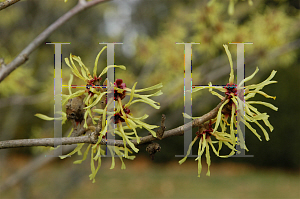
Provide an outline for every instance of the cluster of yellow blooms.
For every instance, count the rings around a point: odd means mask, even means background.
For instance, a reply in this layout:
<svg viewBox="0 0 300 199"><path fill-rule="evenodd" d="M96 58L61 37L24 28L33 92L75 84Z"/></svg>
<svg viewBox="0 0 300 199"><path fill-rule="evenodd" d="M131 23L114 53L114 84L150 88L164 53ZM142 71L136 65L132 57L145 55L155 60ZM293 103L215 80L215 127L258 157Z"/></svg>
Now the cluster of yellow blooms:
<svg viewBox="0 0 300 199"><path fill-rule="evenodd" d="M200 138L199 144L198 157L195 159L198 160L198 176L199 178L202 168L201 161L201 157L206 149L206 159L208 166L208 170L207 175L210 175L209 167L211 163L210 159L209 146L212 148L214 153L219 157L226 158L232 156L235 152L239 152L235 148L236 145L240 145L240 147L247 150L241 130L240 125L242 123L256 135L261 142L260 136L256 131L249 123L255 123L262 131L267 141L269 140L269 136L265 128L257 121L262 120L267 127L273 132L273 128L268 119L269 115L266 113L261 113L251 104L259 104L264 105L276 111L278 108L267 102L255 101L248 101L257 94L261 94L267 98L272 98L275 100L276 97L270 96L261 90L267 85L278 82L270 80L275 76L276 72L273 70L270 76L264 81L258 84L249 85L244 87L240 87L245 83L252 79L259 69L257 67L253 74L241 81L238 85L234 83L234 75L232 58L227 45L223 45L229 60L231 69L229 81L225 87L213 87L211 81L208 87L200 87L196 88L191 92L196 92L200 90L208 88L210 93L218 97L222 100L225 100L218 111L217 117L207 123L206 128L202 129L201 132L198 131L196 136L189 146L188 155L178 162L182 164L190 153L192 147L198 138ZM219 152L222 147L223 143L231 149L231 154L222 157ZM214 88L225 94L225 96L220 95L218 92L213 91ZM198 117L192 117L186 114L182 114L188 118L195 119ZM213 143L218 143L219 147L217 151L215 148ZM216 141L211 140L211 136L215 136ZM229 133L225 131L229 125ZM220 126L221 132L217 131ZM214 123L214 129L212 126Z"/></svg>
<svg viewBox="0 0 300 199"><path fill-rule="evenodd" d="M127 148L127 144L136 153L140 150L131 142L135 139L138 144L140 139L137 132L137 128L143 128L147 130L156 138L156 132L152 130L158 126L148 124L142 121L148 117L147 113L141 117L134 117L129 109L132 104L139 102L145 103L157 109L160 108L159 104L149 97L162 95L161 89L153 94L143 95L138 93L163 88L161 83L151 87L142 89L136 89L136 82L131 89L127 88L122 79L118 79L110 86L114 88L113 93L113 99L107 100L106 95L109 94L108 88L99 86L102 77L109 69L114 67L126 70L125 66L119 65L113 65L106 67L97 77L97 65L100 55L106 48L105 46L99 53L96 58L92 76L87 68L82 62L80 57L71 54L69 59L65 58L66 64L70 67L73 74L79 78L86 82L86 88L72 93L70 86L69 89L69 95L63 95L64 99L62 103L64 105L70 100L77 97L82 97L84 105L84 114L81 120L83 128L87 131L91 128L86 124L89 117L94 126L98 123L94 120L100 120L97 125L102 127L99 132L97 144L88 144L81 160L74 161L74 164L79 164L85 160L90 150L91 152L91 171L90 178L95 183L95 177L101 165L101 157L106 156L105 147L110 151L112 159L111 170L115 165L114 154L118 155L122 163L121 169L125 169L125 165L123 161L123 157L133 160L136 156L129 156L128 152L133 153ZM202 170L201 157L205 150L206 160L208 167L207 175L210 176L210 147L218 157L226 158L231 156L238 152L234 147L239 144L243 149L248 150L245 144L240 125L243 124L249 129L261 140L260 136L249 123L254 123L263 131L266 141L270 140L266 129L257 121L262 120L271 132L274 129L268 120L269 115L266 113L260 113L252 104L259 104L264 105L272 109L277 111L277 108L270 103L258 101L248 101L257 94L261 94L267 98L276 98L261 91L265 86L277 82L271 80L275 75L277 71L272 71L271 75L263 82L243 87L244 83L250 81L258 71L258 67L253 74L243 80L237 85L234 80L234 75L232 58L227 46L228 45L224 45L225 50L228 57L231 69L229 80L225 87L214 87L211 82L208 87L197 87L191 92L196 92L203 89L208 88L210 93L218 97L224 102L219 109L216 118L212 119L201 126L194 139L190 144L187 154L179 163L182 164L190 153L193 145L199 137L198 161L198 176L199 178ZM124 147L100 145L101 141L105 137L108 132L121 137L123 141ZM70 153L61 157L62 159L70 156L76 153L82 155L81 149L85 144L81 143ZM227 155L220 155L220 151L224 143L232 151ZM116 101L116 105L114 111L108 111L108 106ZM42 114L36 114L36 116L46 120L54 120ZM104 99L105 103L105 107L100 108L96 106ZM61 119L65 122L68 118L67 114L63 112ZM130 96L128 102L123 104L123 100L126 95ZM183 114L184 117L193 119L198 118ZM118 126L112 131L107 130L113 128L112 123ZM73 77L72 74L68 85L72 84ZM224 93L224 95L212 90L215 89ZM80 67L80 73L75 63L75 61ZM214 144L218 144L218 150L215 148ZM229 132L226 130L229 125ZM97 161L97 168L94 166ZM96 130L95 126L91 129ZM215 141L212 137L215 137Z"/></svg>
<svg viewBox="0 0 300 199"><path fill-rule="evenodd" d="M108 93L106 86L99 86L102 76L106 73L108 69L114 67L126 70L125 66L119 65L112 65L103 69L99 76L97 76L97 65L100 55L106 48L105 46L99 53L96 58L92 76L89 71L89 69L85 66L80 57L71 54L69 59L65 57L65 62L70 68L73 74L77 77L86 82L86 88L79 90L72 94L71 87L73 78L72 74L69 83L69 95L62 95L63 98L62 105L64 105L70 100L77 97L81 97L85 106L83 109L85 110L83 118L84 123L83 127L87 132L90 128L87 123L89 116L92 120L93 125L97 125L96 121L103 117L101 124L101 130L98 137L98 142L94 144L89 144L84 153L82 160L75 161L74 164L79 164L86 159L89 151L91 151L91 172L90 178L94 183L96 174L101 165L101 156L106 156L105 147L111 152L112 158L111 170L115 165L114 154L118 155L122 163L122 169L126 169L122 157L133 160L136 156L129 156L127 152L131 152L126 145L129 145L132 150L137 153L139 151L132 142L131 140L136 140L139 144L140 139L137 132L137 128L143 128L147 130L156 138L156 132L151 130L159 126L148 124L142 121L148 117L147 113L140 117L134 117L129 108L134 104L140 102L148 104L156 109L160 108L159 103L149 98L152 97L162 95L161 89L153 94L143 95L138 93L154 90L162 88L162 83L143 89L136 89L136 82L131 89L126 87L126 85L122 79L117 79L112 86L114 89L114 96L112 100L107 101L106 96ZM113 129L112 123L117 124L117 127L113 131L109 131L113 136L118 135L122 138L125 147L110 146L103 146L100 144L101 140L105 137L108 132L108 129ZM70 153L60 158L63 159L77 153L82 156L81 149L85 144L81 143ZM46 120L52 120L54 119L41 114L36 114L37 117ZM115 110L112 112L107 111L110 104L114 103L115 100ZM103 99L106 100L105 107L101 108L97 107ZM62 119L64 124L68 117L64 111L62 117L57 119ZM122 101L126 95L130 96L129 101L123 105ZM80 67L80 73L75 63L75 61ZM95 162L99 162L97 168L95 168ZM73 128L69 135L70 136L73 130ZM96 130L95 126L92 130Z"/></svg>

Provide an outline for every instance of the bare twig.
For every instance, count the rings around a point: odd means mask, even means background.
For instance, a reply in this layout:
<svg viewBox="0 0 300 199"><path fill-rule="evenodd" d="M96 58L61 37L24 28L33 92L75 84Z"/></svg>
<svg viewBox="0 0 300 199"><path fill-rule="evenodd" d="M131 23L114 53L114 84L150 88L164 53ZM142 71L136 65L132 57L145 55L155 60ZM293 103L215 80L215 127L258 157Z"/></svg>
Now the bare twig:
<svg viewBox="0 0 300 199"><path fill-rule="evenodd" d="M165 122L166 116L163 114L162 116L160 130L159 128L156 134L158 139L161 140L163 136L164 132L166 128L165 126Z"/></svg>
<svg viewBox="0 0 300 199"><path fill-rule="evenodd" d="M0 83L4 79L14 70L21 65L27 61L29 57L28 57L38 46L42 44L42 43L50 34L67 21L72 17L82 11L97 4L104 2L109 0L94 0L82 3L84 2L83 1L79 1L79 3L69 11L66 13L47 28L32 41L15 59L6 66L1 68L0 69Z"/></svg>
<svg viewBox="0 0 300 199"><path fill-rule="evenodd" d="M67 145L79 143L95 143L98 141L92 136L88 135L88 136L73 137L53 138L30 139L28 139L0 141L0 149L13 148L21 147L42 146L52 146L53 148L56 139L61 139L62 145ZM191 128L199 126L205 122L216 117L219 109L222 104L227 98L226 98L221 102L212 110L208 113L199 118L196 119L184 125L178 127L171 130L165 131L162 139L173 136L183 135L185 131ZM145 144L157 139L151 135L140 138L140 142L138 144L136 140L131 141L135 146ZM124 145L122 140L108 140L102 139L100 144L105 145L125 146ZM130 147L127 143L127 147L130 148Z"/></svg>
<svg viewBox="0 0 300 199"><path fill-rule="evenodd" d="M161 150L161 148L159 144L155 142L153 142L151 141L146 148L146 150L150 155L150 157L153 161L154 159L154 155ZM165 125L165 121L166 117L163 113L162 115L161 121L161 125L160 127L157 131L156 133L157 139L162 140L163 135L166 128ZM149 135L153 135L150 133L149 131Z"/></svg>
<svg viewBox="0 0 300 199"><path fill-rule="evenodd" d="M5 1L0 3L0 10L2 10L14 4L15 3L16 3L21 0L7 0Z"/></svg>
<svg viewBox="0 0 300 199"><path fill-rule="evenodd" d="M82 136L80 137L72 137L54 138L50 138L30 139L24 139L14 140L2 141L2 143L0 143L0 147L1 149L10 148L24 147L39 146L49 146L54 147L54 142L58 140L62 139L62 145L68 145L78 143L91 143L91 141L89 137L87 136Z"/></svg>

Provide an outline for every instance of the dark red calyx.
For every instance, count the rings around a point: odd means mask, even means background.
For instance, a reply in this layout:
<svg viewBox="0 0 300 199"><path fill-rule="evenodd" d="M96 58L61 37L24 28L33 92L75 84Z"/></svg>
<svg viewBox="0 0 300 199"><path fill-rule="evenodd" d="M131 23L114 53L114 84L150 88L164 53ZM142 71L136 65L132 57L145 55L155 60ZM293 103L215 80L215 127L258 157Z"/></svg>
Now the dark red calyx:
<svg viewBox="0 0 300 199"><path fill-rule="evenodd" d="M115 125L116 124L120 122L125 122L125 119L120 116L123 116L122 112L117 112L119 113L115 113L114 118L113 117L114 121ZM130 109L126 108L125 109L123 104L123 110L126 115L127 118L127 114L129 114L130 113Z"/></svg>
<svg viewBox="0 0 300 199"><path fill-rule="evenodd" d="M231 97L231 93L233 93L236 97L237 95L237 86L238 85L234 84L227 83L225 87L222 87L226 89L226 90L225 94L229 96L230 99Z"/></svg>
<svg viewBox="0 0 300 199"><path fill-rule="evenodd" d="M121 100L125 98L126 94L125 95L126 91L124 90L124 91L120 93L120 91L114 90L114 100L117 101L119 97ZM115 87L122 89L125 89L126 88L126 84L122 82L124 81L121 79L117 79L114 84Z"/></svg>
<svg viewBox="0 0 300 199"><path fill-rule="evenodd" d="M202 139L203 139L203 134L205 137L205 139L209 138L211 135L213 131L211 119L208 125L207 123L206 129L201 132L197 131L196 134L196 135Z"/></svg>
<svg viewBox="0 0 300 199"><path fill-rule="evenodd" d="M93 88L101 85L96 85L94 84L99 84L99 82L100 82L102 78L100 77L96 78L98 77L94 77L93 79L89 80L88 81L86 85L86 89L88 90L88 94L91 96L95 95L94 94L94 93L90 91L90 88Z"/></svg>

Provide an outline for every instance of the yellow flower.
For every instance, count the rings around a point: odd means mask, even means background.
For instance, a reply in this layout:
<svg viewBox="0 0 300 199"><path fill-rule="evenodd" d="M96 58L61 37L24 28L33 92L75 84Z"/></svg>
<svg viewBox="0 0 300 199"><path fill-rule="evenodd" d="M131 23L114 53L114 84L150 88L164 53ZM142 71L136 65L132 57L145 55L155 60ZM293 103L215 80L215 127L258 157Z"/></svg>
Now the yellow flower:
<svg viewBox="0 0 300 199"><path fill-rule="evenodd" d="M199 137L200 138L198 151L198 157L194 160L198 160L198 176L199 178L202 170L201 157L203 154L205 149L205 152L206 160L208 167L207 176L210 176L210 172L209 168L211 164L209 147L210 145L213 151L218 157L225 158L232 156L237 150L234 147L236 142L232 142L231 136L229 134L221 132L216 132L212 134L213 130L212 126L212 122L210 119L210 121L199 127L199 129L196 134L197 135L194 139L190 144L188 149L187 154L184 158L179 161L179 165L186 161L187 156L189 155L193 145L196 141ZM228 155L223 156L219 154L220 151L223 143L227 146L232 150L230 154ZM216 144L214 143L218 143L219 147L217 151L213 144ZM210 136L216 136L214 137L218 140L217 141L213 141Z"/></svg>
<svg viewBox="0 0 300 199"><path fill-rule="evenodd" d="M157 109L160 108L159 103L149 98L163 94L160 90L152 94L146 95L137 94L140 92L148 91L161 88L162 84L161 83L151 87L142 89L135 89L137 83L135 83L132 89L127 88L122 79L117 79L112 85L114 88L114 96L113 100L107 101L105 107L101 109L94 107L111 91L101 88L100 84L101 78L107 71L110 67L118 67L124 70L126 70L125 66L119 66L113 65L106 67L97 77L97 66L98 60L101 54L106 47L104 47L99 53L96 58L93 73L93 77L90 73L87 67L86 67L78 56L70 55L70 58L65 59L66 64L70 67L73 74L79 78L86 82L86 89L80 90L72 94L70 87L69 90L69 95L63 95L64 98L63 105L70 99L80 96L85 95L84 102L86 106L84 109L85 110L84 117L85 122L83 127L88 129L87 122L88 115L92 118L93 125L97 123L93 120L99 119L102 115L102 127L98 137L97 143L88 146L83 156L82 160L75 161L74 164L79 164L86 159L87 154L91 149L91 169L92 173L89 178L94 182L96 174L100 167L101 163L101 158L105 153L103 147L107 147L113 156L113 148L122 161L122 169L125 169L125 165L122 158L124 157L128 159L134 159L135 156L129 156L128 152L132 153L127 147L127 143L133 151L137 153L139 151L131 141L136 139L139 144L140 138L137 133L137 128L146 128L154 137L157 134L152 129L159 127L157 126L148 124L142 121L148 117L146 114L141 117L134 117L130 111L129 107L133 104L139 102L145 103ZM101 139L105 137L106 133L110 133L119 135L123 139L124 147L110 146L100 146ZM71 155L77 152L79 156L81 154L80 150L84 144L78 144L77 148L67 155L61 157L62 159ZM108 126L112 118L117 126L113 131L108 132ZM114 113L107 111L108 106L115 101L116 101ZM122 101L126 95L130 95L129 101L124 105ZM114 157L112 158L112 163L111 170L115 165ZM75 61L80 67L80 73L75 63ZM71 76L69 83L71 86L73 77ZM94 162L98 162L97 168L95 168ZM93 112L100 115L93 117ZM125 121L126 125L122 126ZM110 129L114 129L111 126Z"/></svg>
<svg viewBox="0 0 300 199"><path fill-rule="evenodd" d="M140 102L148 104L157 109L161 108L158 103L148 97L158 96L162 94L161 90L149 95L142 95L137 93L141 92L148 91L161 88L162 84L161 83L148 88L140 89L135 89L137 83L135 83L132 89L127 88L125 83L123 83L118 79L121 85L123 84L122 88L116 86L114 93L114 100L117 101L116 106L114 113L106 111L106 109L110 102L108 102L107 106L103 109L94 109L93 111L99 114L102 114L102 118L107 117L109 122L112 118L117 126L114 132L121 137L122 137L124 145L125 157L126 159L128 156L128 149L126 145L127 143L136 153L139 151L130 140L135 140L136 138L138 144L140 142L140 138L137 133L137 128L144 128L150 132L156 138L156 132L151 130L159 126L147 124L141 120L148 118L147 114L141 117L134 117L130 111L129 107L133 104ZM100 135L104 134L107 130L107 125L103 119L102 128L102 132L100 132ZM123 106L122 99L124 99L123 95L129 95L130 97L129 101ZM123 124L125 121L126 125L124 127ZM139 99L133 99L137 97ZM133 137L130 135L136 135Z"/></svg>
<svg viewBox="0 0 300 199"><path fill-rule="evenodd" d="M219 157L229 157L235 153L236 149L234 148L236 144L247 150L244 139L242 134L240 125L237 121L241 122L257 136L261 142L261 137L257 132L249 123L255 123L262 131L267 141L269 140L269 136L265 128L257 121L262 120L272 133L273 127L268 120L269 116L267 113L260 113L252 104L258 104L266 106L276 111L279 109L271 104L266 102L256 101L248 101L257 94L261 94L267 98L271 98L275 100L276 97L271 96L262 91L264 86L278 82L271 79L276 75L276 71L272 71L270 76L264 81L258 84L255 84L242 87L243 84L251 80L259 70L257 67L254 73L240 82L239 85L235 84L233 66L232 58L227 45L223 45L229 60L231 70L228 83L224 87L220 86L212 86L211 81L207 87L199 87L192 90L193 93L203 89L208 88L210 93L218 97L222 100L225 100L219 109L216 118L212 121L210 121L209 126L197 133L197 135L190 145L187 155L189 155L193 144L200 137L198 156L198 176L200 177L202 167L201 162L201 156L206 148L206 158L208 166L207 176L210 174L209 169L210 164L209 145L210 144L215 154ZM219 152L224 142L232 151L228 156L220 156ZM211 136L215 136L218 141L215 142L219 143L219 148L217 152L213 145L214 141L211 140ZM212 90L215 89L224 93L224 96ZM192 119L194 119L198 117L193 117L183 114L183 116ZM178 162L181 164L186 160L187 156ZM226 132L226 126L230 126L229 133ZM219 132L217 131L220 126L223 131ZM215 124L213 129L211 124Z"/></svg>
<svg viewBox="0 0 300 199"><path fill-rule="evenodd" d="M106 155L105 148L106 146L112 155L112 162L111 169L115 168L115 163L114 154L118 154L122 163L121 169L125 169L125 165L122 158L124 157L131 160L135 158L135 156L129 156L128 152L132 153L132 151L127 148L127 143L136 154L139 151L131 141L136 139L139 144L140 138L137 133L137 128L144 128L150 132L156 138L156 133L152 129L157 128L158 126L148 124L142 121L148 117L147 113L141 117L134 117L130 111L130 106L139 102L147 104L157 109L160 108L159 103L149 98L163 94L160 90L152 94L145 95L139 94L141 92L154 90L163 87L161 83L148 88L140 89L135 88L137 83L135 83L132 89L126 87L126 85L122 79L117 79L113 85L114 89L114 99L107 102L103 109L97 109L96 105L105 99L108 92L105 86L100 86L101 78L107 71L109 68L116 67L126 70L125 66L120 66L112 65L103 69L99 76L97 76L97 66L98 60L101 54L106 48L105 46L99 53L96 58L92 76L88 68L84 64L79 56L75 56L71 54L69 58L65 58L65 62L70 68L73 74L85 82L86 86L82 89L72 93L71 87L73 79L73 75L70 75L69 86L68 88L69 94L62 95L63 97L62 105L64 105L71 99L78 97L82 100L85 106L82 111L84 123L83 127L88 130L87 121L89 115L92 121L95 126L96 124L95 120L99 120L102 117L101 131L99 132L98 141L94 144L89 144L83 154L83 158L74 162L74 164L81 164L87 157L90 150L91 152L91 172L90 178L95 183L95 177L101 165L101 157ZM124 147L111 146L101 145L100 143L107 133L118 134L123 139ZM73 151L66 155L59 157L63 159L77 153L82 156L81 150L85 144L80 142ZM36 114L36 116L42 119L47 120L62 119L64 124L67 119L67 114L63 112L61 118L53 118L40 114ZM117 128L110 132L107 132L110 119L114 119ZM115 101L117 102L114 112L107 111L108 106ZM124 104L122 101L127 94L131 97L128 102ZM73 128L69 134L70 136L73 130ZM97 162L97 167L95 167L95 162ZM125 121L126 125L123 124ZM95 114L100 114L96 116Z"/></svg>
<svg viewBox="0 0 300 199"><path fill-rule="evenodd" d="M272 133L274 127L269 123L268 119L269 115L266 113L261 113L251 104L260 104L268 107L276 111L279 109L271 104L266 102L256 101L249 101L249 99L254 97L256 94L260 94L268 98L272 98L275 100L276 97L270 96L261 90L265 86L273 83L277 83L277 81L270 81L275 75L277 71L273 70L268 78L264 81L258 84L249 85L242 88L243 83L247 82L252 79L259 70L257 67L253 74L241 81L238 85L234 83L234 74L233 67L232 58L227 45L223 45L227 54L229 61L231 69L229 80L229 83L224 87L213 87L210 82L208 87L197 88L192 91L195 92L205 88L208 88L210 92L218 97L223 101L225 97L212 90L216 89L224 93L228 99L224 102L218 113L215 127L213 133L216 131L222 121L227 123L227 119L230 117L231 134L235 133L234 132L234 125L239 128L238 123L236 126L236 119L234 116L239 115L238 121L239 120L243 123L261 140L260 135L256 131L249 123L255 123L263 132L266 140L269 141L269 136L267 132L264 128L258 121L262 120L265 124L269 128ZM231 114L238 110L240 114ZM238 135L240 139L243 139L242 135ZM241 99L244 94L244 101ZM237 91L245 91L239 93Z"/></svg>
<svg viewBox="0 0 300 199"><path fill-rule="evenodd" d="M228 98L218 112L218 114L215 129L214 127L214 132L217 130L218 126L222 119L222 115L234 117L231 113L234 110L240 113L234 115L239 117L238 120L245 124L258 138L261 141L260 135L256 131L249 123L255 123L263 132L266 140L269 141L269 136L267 132L262 125L260 125L258 121L261 120L269 127L270 131L273 131L273 127L268 120L269 115L266 113L261 113L251 104L260 104L268 107L276 111L279 109L271 104L266 102L256 101L249 101L249 99L254 97L256 94L260 94L268 98L272 98L275 100L276 97L270 96L261 90L265 86L273 83L277 83L277 81L271 81L277 72L273 70L270 76L264 81L258 84L250 85L244 87L246 88L241 88L242 84L252 79L259 69L257 67L254 73L240 82L239 85L234 84L234 76L232 60L231 55L228 49L227 45L224 45L225 50L229 59L231 70L229 82L224 88L219 88L218 90L225 93ZM230 123L231 131L233 131L233 127L236 122L235 117ZM224 97L216 94L212 91L213 87L210 87L210 92L215 95L219 96L223 101ZM222 108L227 104L227 110L233 109L231 111L227 111ZM243 139L243 135L239 135L239 139ZM236 124L238 129L240 124ZM245 91L239 93L237 91ZM244 102L242 99L244 94Z"/></svg>

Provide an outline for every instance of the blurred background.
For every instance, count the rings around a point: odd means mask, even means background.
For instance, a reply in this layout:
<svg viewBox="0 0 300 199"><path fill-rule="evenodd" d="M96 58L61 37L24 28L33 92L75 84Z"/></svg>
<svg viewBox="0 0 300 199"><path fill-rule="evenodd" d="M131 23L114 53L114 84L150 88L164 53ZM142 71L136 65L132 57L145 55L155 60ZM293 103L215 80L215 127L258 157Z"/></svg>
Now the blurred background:
<svg viewBox="0 0 300 199"><path fill-rule="evenodd" d="M300 30L299 0L255 0L251 6L245 1L236 1L233 16L228 13L230 0L216 1L208 6L209 1L185 0L119 0L102 3L80 13L56 30L45 42L71 42L62 46L62 58L68 57L71 53L81 57L84 64L92 70L96 56L103 46L99 42L123 42L123 45L115 45L115 64L127 66L127 71L115 69L115 77L123 80L129 88L137 81L137 88L143 88L162 82L164 95L153 98L161 104L159 111L149 106L132 106L132 111L136 116L151 115L145 122L160 125L161 114L165 114L167 131L184 123L182 115L184 108L183 88L184 66L184 46L174 42L196 42L202 44L193 46L193 85L206 85L211 82L222 86L228 82L230 69L227 57L222 45L231 42L253 42L253 45L245 45L245 76L250 76L258 65L260 70L249 84L259 83L267 78L273 70L279 71L273 79L279 82L265 87L263 91L272 96L276 96L276 101L256 95L255 100L269 102L279 108L277 112L260 105L256 106L260 112L267 112L270 116L269 120L274 127L274 131L270 133L270 141L259 141L251 131L246 128L246 143L252 158L234 158L222 159L217 157L211 152L212 165L210 177L206 177L207 166L204 157L201 178L197 178L197 162L190 158L182 165L177 164L180 159L174 156L183 154L183 136L172 137L157 142L163 147L152 162L145 150L146 146L142 146L134 161L125 160L126 170L121 170L121 163L117 160L115 169L110 170L111 158L104 158L94 184L89 180L90 163L88 159L78 166L71 163L82 157L75 155L65 160L45 158L45 154L49 153L49 147L34 147L0 150L0 198L242 198L300 198L299 168L300 164L299 142L300 134L297 124L299 120ZM53 122L41 120L33 115L40 113L53 117L53 64L53 46L43 44L31 54L29 60L8 76L0 85L0 140L53 137ZM62 15L76 5L77 1L70 0L66 3L61 0L23 0L0 12L0 55L7 64L17 55L40 33ZM219 99L205 91L193 94L193 116L200 116L208 112L219 103ZM67 84L71 71L63 61L63 84ZM98 72L106 66L106 51L100 56ZM236 45L228 45L235 62L236 60ZM63 131L66 135L71 124L63 125ZM84 83L74 77L74 84L80 85ZM193 154L197 154L198 145L194 145ZM148 135L146 131L141 131L139 135ZM261 130L256 128L259 134L264 138Z"/></svg>

